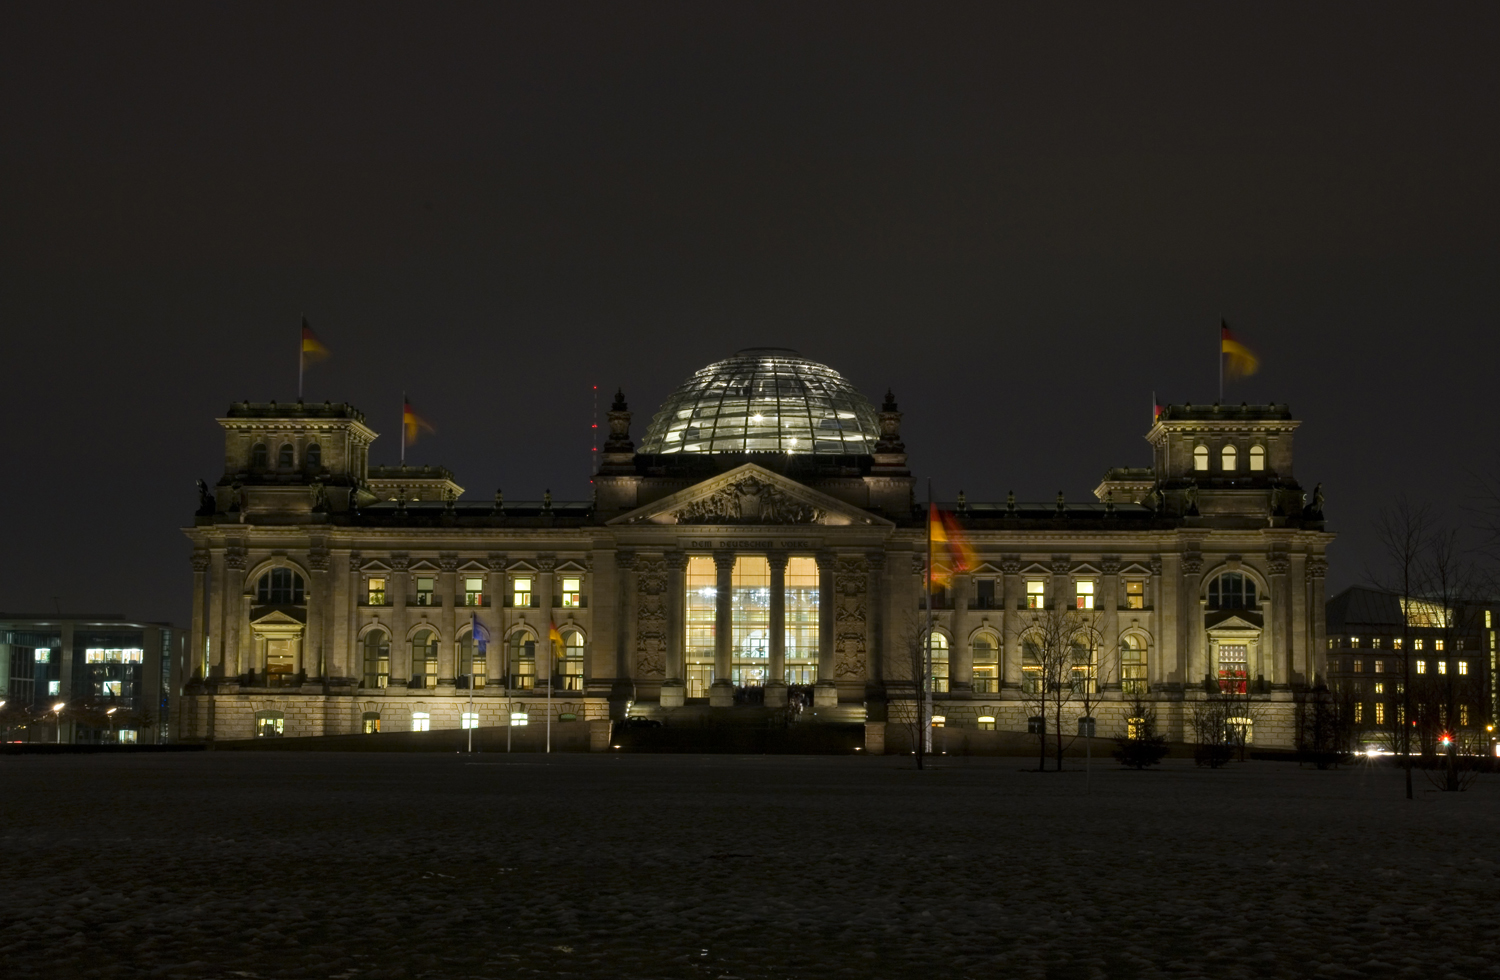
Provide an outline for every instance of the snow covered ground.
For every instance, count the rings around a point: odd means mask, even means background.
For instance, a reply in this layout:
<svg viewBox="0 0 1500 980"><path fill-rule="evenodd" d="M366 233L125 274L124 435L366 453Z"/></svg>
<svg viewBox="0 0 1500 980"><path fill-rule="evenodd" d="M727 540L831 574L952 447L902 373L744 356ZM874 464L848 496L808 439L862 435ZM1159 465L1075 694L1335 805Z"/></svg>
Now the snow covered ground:
<svg viewBox="0 0 1500 980"><path fill-rule="evenodd" d="M917 772L905 758L432 755L209 753L177 756L0 758L0 976L247 978L514 977L813 978L836 977L1500 977L1500 779L1491 776L1463 795L1434 793L1418 774L1418 801L1405 802L1397 770L1362 768L1327 773L1259 762L1211 773L1178 762L1143 773L1096 767L1087 796L1083 771L1038 775L1018 759L950 760L939 771Z"/></svg>

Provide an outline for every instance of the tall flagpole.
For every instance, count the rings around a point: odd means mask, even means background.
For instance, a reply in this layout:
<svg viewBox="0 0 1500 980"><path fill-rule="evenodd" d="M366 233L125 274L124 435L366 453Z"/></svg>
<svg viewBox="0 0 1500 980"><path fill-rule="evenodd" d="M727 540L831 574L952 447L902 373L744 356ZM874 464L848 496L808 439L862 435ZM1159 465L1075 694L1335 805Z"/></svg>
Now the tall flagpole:
<svg viewBox="0 0 1500 980"><path fill-rule="evenodd" d="M551 747L550 738L552 716L551 711L555 648L551 633L552 622L549 618L548 655L547 695L546 710L546 753L550 754Z"/></svg>

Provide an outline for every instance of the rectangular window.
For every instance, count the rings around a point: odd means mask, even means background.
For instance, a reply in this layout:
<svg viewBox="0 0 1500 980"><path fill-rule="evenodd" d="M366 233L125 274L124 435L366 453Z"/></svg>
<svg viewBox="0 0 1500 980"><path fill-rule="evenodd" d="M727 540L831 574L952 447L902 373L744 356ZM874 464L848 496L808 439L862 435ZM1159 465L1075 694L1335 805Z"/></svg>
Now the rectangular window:
<svg viewBox="0 0 1500 980"><path fill-rule="evenodd" d="M991 579L980 579L975 582L976 588L973 607L979 609L995 609L995 581Z"/></svg>
<svg viewBox="0 0 1500 980"><path fill-rule="evenodd" d="M474 729L479 727L477 712L463 711L461 719L461 728L466 729Z"/></svg>
<svg viewBox="0 0 1500 980"><path fill-rule="evenodd" d="M413 712L412 717L412 731L430 731L430 714L427 712Z"/></svg>
<svg viewBox="0 0 1500 980"><path fill-rule="evenodd" d="M1447 662L1441 660L1436 662L1437 670L1439 674L1447 675Z"/></svg>
<svg viewBox="0 0 1500 980"><path fill-rule="evenodd" d="M1027 600L1027 609L1041 609L1045 607L1045 582L1041 580L1028 580L1026 584Z"/></svg>
<svg viewBox="0 0 1500 980"><path fill-rule="evenodd" d="M121 696L122 681L118 680L105 680L101 682L101 692L102 696L107 697L116 698Z"/></svg>
<svg viewBox="0 0 1500 980"><path fill-rule="evenodd" d="M1382 660L1375 660L1373 663L1373 672L1380 673L1384 672L1385 666L1385 662Z"/></svg>
<svg viewBox="0 0 1500 980"><path fill-rule="evenodd" d="M367 590L366 604L370 606L386 606L386 579L382 577L369 577L366 582Z"/></svg>
<svg viewBox="0 0 1500 980"><path fill-rule="evenodd" d="M463 578L464 588L464 605L469 606L482 606L484 602L483 592L484 586L484 580L482 576Z"/></svg>
<svg viewBox="0 0 1500 980"><path fill-rule="evenodd" d="M1383 682L1376 682L1374 685L1374 694L1384 694L1384 686Z"/></svg>
<svg viewBox="0 0 1500 980"><path fill-rule="evenodd" d="M1359 649L1359 638L1356 636L1351 636L1349 639L1349 644L1351 649Z"/></svg>
<svg viewBox="0 0 1500 980"><path fill-rule="evenodd" d="M577 608L581 606L581 578L562 578L562 589L561 604L563 608Z"/></svg>
<svg viewBox="0 0 1500 980"><path fill-rule="evenodd" d="M1125 584L1126 596L1126 608L1131 609L1144 609L1144 580L1127 580Z"/></svg>
<svg viewBox="0 0 1500 980"><path fill-rule="evenodd" d="M1381 649L1381 638L1377 637L1372 637L1370 645L1372 649Z"/></svg>
<svg viewBox="0 0 1500 980"><path fill-rule="evenodd" d="M1470 724L1469 704L1459 704L1459 725L1466 727Z"/></svg>
<svg viewBox="0 0 1500 980"><path fill-rule="evenodd" d="M1359 659L1352 660L1352 671L1356 673L1362 672L1363 668L1363 661Z"/></svg>
<svg viewBox="0 0 1500 980"><path fill-rule="evenodd" d="M1354 721L1357 723L1363 723L1363 702L1356 702L1354 705Z"/></svg>
<svg viewBox="0 0 1500 980"><path fill-rule="evenodd" d="M1436 639L1434 643L1434 651L1443 651L1445 648L1445 641L1442 639Z"/></svg>
<svg viewBox="0 0 1500 980"><path fill-rule="evenodd" d="M1492 617L1491 610L1484 610L1484 627L1487 629L1492 627Z"/></svg>
<svg viewBox="0 0 1500 980"><path fill-rule="evenodd" d="M1425 660L1416 660L1416 674L1425 674L1427 665Z"/></svg>
<svg viewBox="0 0 1500 980"><path fill-rule="evenodd" d="M977 720L978 729L982 731L994 731L996 724L995 716L979 716Z"/></svg>
<svg viewBox="0 0 1500 980"><path fill-rule="evenodd" d="M56 695L60 694L60 680L50 680L48 683L48 695Z"/></svg>
<svg viewBox="0 0 1500 980"><path fill-rule="evenodd" d="M685 571L685 601L684 614L686 633L685 652L686 696L693 698L708 697L708 688L713 683L715 666L717 582L715 562L710 556L693 556L688 559Z"/></svg>
<svg viewBox="0 0 1500 980"><path fill-rule="evenodd" d="M512 591L512 603L515 608L529 608L532 603L532 579L528 577L518 577L513 580Z"/></svg>
<svg viewBox="0 0 1500 980"><path fill-rule="evenodd" d="M417 606L433 606L433 600L435 579L431 577L417 577L415 598Z"/></svg>
<svg viewBox="0 0 1500 980"><path fill-rule="evenodd" d="M143 663L143 650L136 648L115 649L95 648L87 648L85 652L85 663ZM38 662L47 662L39 657L42 651L38 651Z"/></svg>
<svg viewBox="0 0 1500 980"><path fill-rule="evenodd" d="M1466 676L1469 672L1469 661L1457 661L1457 671L1459 675Z"/></svg>
<svg viewBox="0 0 1500 980"><path fill-rule="evenodd" d="M1247 691L1248 644L1218 644L1219 673L1219 686L1222 693L1243 694Z"/></svg>
<svg viewBox="0 0 1500 980"><path fill-rule="evenodd" d="M1091 580L1078 580L1075 584L1076 607L1080 609L1091 610L1095 608L1095 582Z"/></svg>
<svg viewBox="0 0 1500 980"><path fill-rule="evenodd" d="M1331 650L1336 649L1336 641L1334 637L1329 637L1327 641L1327 648Z"/></svg>
<svg viewBox="0 0 1500 980"><path fill-rule="evenodd" d="M523 727L529 725L529 716L527 712L523 711L512 711L510 714L510 727Z"/></svg>
<svg viewBox="0 0 1500 980"><path fill-rule="evenodd" d="M120 729L117 733L117 741L121 744L136 744L138 741L138 731L134 729Z"/></svg>
<svg viewBox="0 0 1500 980"><path fill-rule="evenodd" d="M731 610L731 682L738 687L761 687L768 678L770 623L770 568L768 558L757 556L741 556L735 559L732 575Z"/></svg>
<svg viewBox="0 0 1500 980"><path fill-rule="evenodd" d="M50 663L51 659L51 650L48 648L37 648L34 652L34 663ZM91 659L87 662L98 662ZM93 651L88 652L93 653Z"/></svg>
<svg viewBox="0 0 1500 980"><path fill-rule="evenodd" d="M1375 724L1379 725L1385 725L1385 704L1377 702L1374 707Z"/></svg>
<svg viewBox="0 0 1500 980"><path fill-rule="evenodd" d="M785 664L785 683L807 686L816 682L818 654L818 632L820 593L818 567L814 558L806 556L788 558L785 575L784 620Z"/></svg>
<svg viewBox="0 0 1500 980"><path fill-rule="evenodd" d="M1413 649L1419 651L1424 649L1424 640L1421 638L1416 638L1413 642Z"/></svg>
<svg viewBox="0 0 1500 980"><path fill-rule="evenodd" d="M1403 638L1393 638L1392 643L1392 649L1397 650L1403 649Z"/></svg>

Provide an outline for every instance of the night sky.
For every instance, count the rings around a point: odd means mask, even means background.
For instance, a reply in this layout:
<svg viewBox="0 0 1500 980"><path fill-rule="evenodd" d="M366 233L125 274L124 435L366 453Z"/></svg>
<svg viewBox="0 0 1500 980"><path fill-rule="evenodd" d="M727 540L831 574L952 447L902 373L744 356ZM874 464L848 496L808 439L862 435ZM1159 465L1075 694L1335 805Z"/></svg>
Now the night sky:
<svg viewBox="0 0 1500 980"><path fill-rule="evenodd" d="M308 373L306 398L354 402L381 434L372 460L396 461L401 390L437 428L408 458L451 467L470 498L587 498L593 397L625 388L639 437L659 401L693 370L745 346L784 345L836 367L873 399L895 389L913 469L942 496L1086 500L1107 466L1147 464L1151 400L1214 401L1220 316L1262 357L1261 373L1227 388L1227 401L1287 401L1300 419L1297 478L1327 492L1332 591L1363 579L1375 551L1369 522L1398 490L1457 506L1471 471L1493 462L1496 343L1500 8L1492 4L550 4L12 4L0 7L0 399L6 440L0 608L106 612L186 623L190 609L189 524L199 476L213 483L223 470L219 417L231 400L295 399L298 318L305 313L334 356Z"/></svg>

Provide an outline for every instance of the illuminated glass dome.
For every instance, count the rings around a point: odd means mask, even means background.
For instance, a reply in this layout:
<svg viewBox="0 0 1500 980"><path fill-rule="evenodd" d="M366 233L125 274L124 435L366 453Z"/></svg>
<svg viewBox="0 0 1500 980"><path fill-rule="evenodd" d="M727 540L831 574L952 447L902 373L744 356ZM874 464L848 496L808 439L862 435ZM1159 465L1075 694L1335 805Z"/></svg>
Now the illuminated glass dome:
<svg viewBox="0 0 1500 980"><path fill-rule="evenodd" d="M638 452L645 454L771 452L834 454L871 454L879 434L875 407L835 370L783 348L748 348L698 371L666 400L649 425Z"/></svg>

